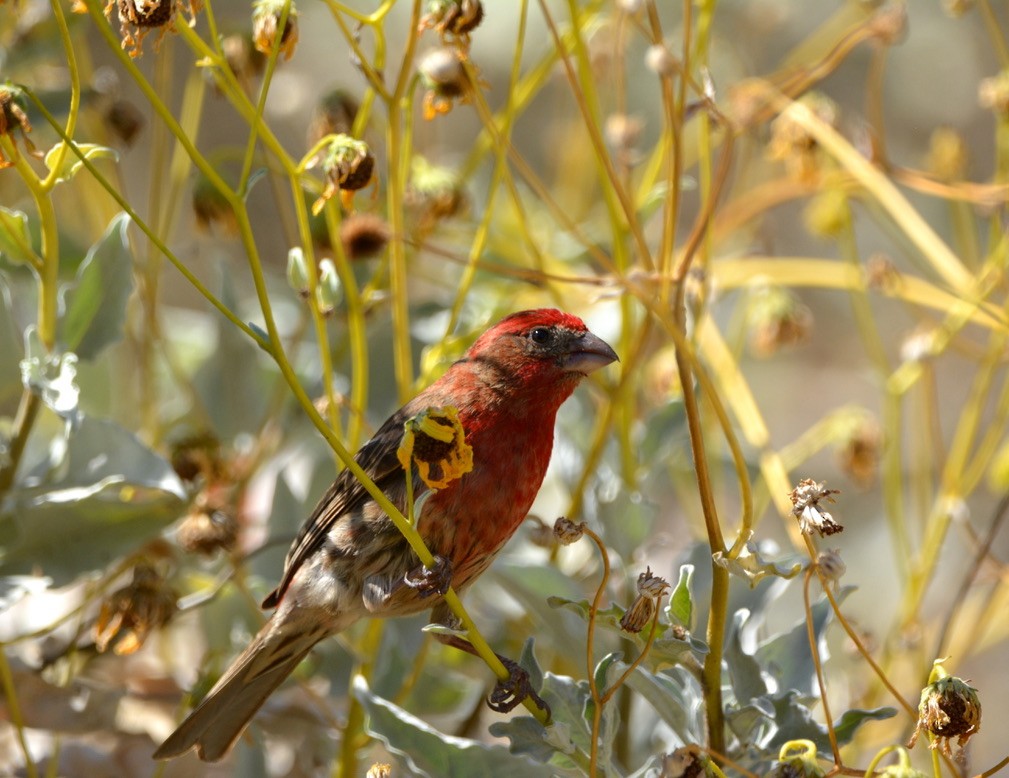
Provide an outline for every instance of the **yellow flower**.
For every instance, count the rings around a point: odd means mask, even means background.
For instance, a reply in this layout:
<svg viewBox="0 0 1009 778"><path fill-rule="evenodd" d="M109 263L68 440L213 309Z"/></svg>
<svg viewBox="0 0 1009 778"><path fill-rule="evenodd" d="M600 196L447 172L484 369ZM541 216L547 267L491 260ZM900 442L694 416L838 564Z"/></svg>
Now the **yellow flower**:
<svg viewBox="0 0 1009 778"><path fill-rule="evenodd" d="M465 442L465 433L459 420L457 408L449 406L442 408L429 408L406 421L404 438L396 453L404 469L409 471L412 463L416 464L420 478L431 488L440 490L473 469L472 448Z"/></svg>

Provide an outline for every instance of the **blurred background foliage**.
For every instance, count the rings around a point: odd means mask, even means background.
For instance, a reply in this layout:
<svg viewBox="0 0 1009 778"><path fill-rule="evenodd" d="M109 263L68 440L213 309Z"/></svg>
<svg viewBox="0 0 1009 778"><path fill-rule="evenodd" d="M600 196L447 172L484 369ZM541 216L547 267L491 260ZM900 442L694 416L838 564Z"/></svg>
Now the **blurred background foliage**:
<svg viewBox="0 0 1009 778"><path fill-rule="evenodd" d="M934 659L978 689L988 724L952 757L933 758L922 735L910 761L933 775L994 774L1006 760L1007 542L1003 524L1009 480L1006 281L1009 168L1009 8L995 0L895 3L781 0L607 1L253 2L3 0L0 5L0 591L1 773L17 775L362 775L382 761L397 775L536 775L859 774L903 760ZM555 711L549 731L527 715L494 716L481 704L494 679L478 660L430 642L423 618L361 625L318 648L221 765L150 762L149 754L255 631L295 530L342 465L334 450L356 450L388 413L443 371L490 322L517 309L552 305L580 314L622 357L561 409L551 470L530 519L466 601L491 646L528 667ZM796 520L823 520L825 508L788 499L804 477L841 491L828 515L845 530L826 539ZM560 548L550 529L557 515L585 524L596 538ZM670 584L645 608L634 586L647 567ZM658 620L636 635L620 622L645 612Z"/></svg>

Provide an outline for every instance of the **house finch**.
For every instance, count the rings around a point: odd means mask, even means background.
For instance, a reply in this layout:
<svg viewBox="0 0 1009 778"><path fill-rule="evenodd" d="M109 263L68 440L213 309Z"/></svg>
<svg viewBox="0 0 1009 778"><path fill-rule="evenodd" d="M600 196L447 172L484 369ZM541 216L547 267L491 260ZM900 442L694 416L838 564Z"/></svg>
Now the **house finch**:
<svg viewBox="0 0 1009 778"><path fill-rule="evenodd" d="M445 375L395 413L359 451L355 460L402 512L406 509L407 489L403 466L397 455L407 421L432 408L454 407L472 454L472 470L440 486L424 503L416 523L420 534L437 560L433 570L425 569L394 524L347 469L339 475L301 529L288 554L280 584L266 599L263 607L277 607L273 615L200 704L154 754L155 759L174 757L195 746L201 759L214 761L226 754L260 706L319 641L346 628L364 616L398 616L418 613L440 603L448 585L462 593L486 568L523 521L539 489L551 455L556 411L585 375L618 359L611 347L589 331L579 318L556 310L542 309L513 313L481 335L463 358L451 366ZM428 491L432 478L416 470L412 478L414 498ZM515 684L510 688L513 708L525 694ZM447 642L467 650L467 642L449 638ZM438 448L438 440L426 438L425 449ZM518 665L507 663L514 674Z"/></svg>

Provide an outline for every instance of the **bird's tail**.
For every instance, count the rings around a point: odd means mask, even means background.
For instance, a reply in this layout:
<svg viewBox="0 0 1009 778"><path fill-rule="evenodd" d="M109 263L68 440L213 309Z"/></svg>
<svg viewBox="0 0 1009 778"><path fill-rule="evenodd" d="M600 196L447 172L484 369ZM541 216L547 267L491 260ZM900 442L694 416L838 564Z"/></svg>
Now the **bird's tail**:
<svg viewBox="0 0 1009 778"><path fill-rule="evenodd" d="M198 756L205 761L216 761L227 753L265 700L295 668L317 642L334 632L331 625L283 619L279 612L266 623L248 647L235 661L201 702L153 754L153 759L168 759L182 754L195 746Z"/></svg>

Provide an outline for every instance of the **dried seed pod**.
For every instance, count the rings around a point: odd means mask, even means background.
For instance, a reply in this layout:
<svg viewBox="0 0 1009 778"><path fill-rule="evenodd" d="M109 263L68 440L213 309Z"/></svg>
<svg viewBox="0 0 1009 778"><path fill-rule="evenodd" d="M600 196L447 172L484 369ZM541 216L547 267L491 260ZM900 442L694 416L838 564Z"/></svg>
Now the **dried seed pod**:
<svg viewBox="0 0 1009 778"><path fill-rule="evenodd" d="M222 507L214 509L208 506L200 506L191 511L179 526L176 537L181 548L188 552L210 556L221 550L228 552L234 547L238 532L238 524L234 516Z"/></svg>
<svg viewBox="0 0 1009 778"><path fill-rule="evenodd" d="M366 213L355 213L347 216L340 225L340 237L346 257L351 261L358 261L376 256L384 250L390 239L390 228L386 221L377 215Z"/></svg>
<svg viewBox="0 0 1009 778"><path fill-rule="evenodd" d="M981 718L981 706L976 689L958 677L945 675L922 689L918 708L919 718L908 747L912 747L923 730L934 736L929 748L939 750L947 756L952 756L950 741L956 737L958 747L962 750L971 737L979 731Z"/></svg>
<svg viewBox="0 0 1009 778"><path fill-rule="evenodd" d="M428 0L427 9L418 26L418 32L422 32L426 29L435 29L443 41L453 41L462 47L468 49L470 41L470 33L483 21L484 9L480 0Z"/></svg>
<svg viewBox="0 0 1009 778"><path fill-rule="evenodd" d="M97 621L94 628L94 641L99 652L104 652L111 647L116 655L132 654L141 647L151 632L165 624L176 611L176 596L164 578L150 564L142 563L134 569L131 583L115 591L102 603Z"/></svg>
<svg viewBox="0 0 1009 778"><path fill-rule="evenodd" d="M287 61L293 56L298 40L298 13L294 1L290 0L286 21L282 30L278 30L287 0L256 0L253 4L253 41L256 49L266 55L271 53L275 44L279 45L279 52Z"/></svg>

